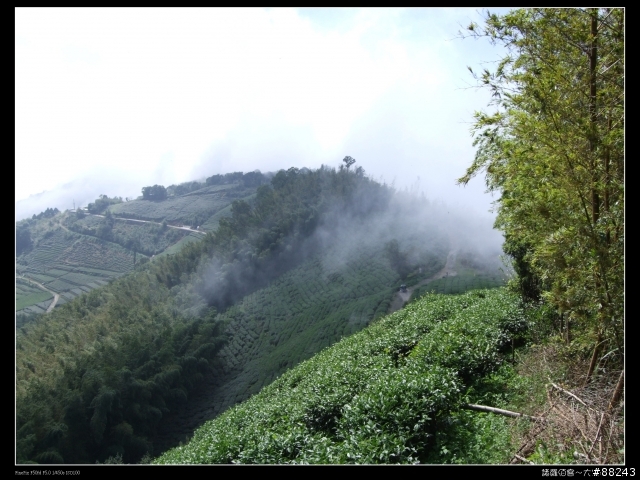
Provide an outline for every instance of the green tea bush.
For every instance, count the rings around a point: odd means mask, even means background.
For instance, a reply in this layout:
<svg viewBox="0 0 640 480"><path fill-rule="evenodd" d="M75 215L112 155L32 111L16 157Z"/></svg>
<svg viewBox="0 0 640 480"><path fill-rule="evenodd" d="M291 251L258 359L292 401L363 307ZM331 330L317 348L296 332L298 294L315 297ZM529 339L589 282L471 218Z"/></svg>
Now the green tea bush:
<svg viewBox="0 0 640 480"><path fill-rule="evenodd" d="M255 396L229 410L196 431L190 443L165 452L155 463L425 463L487 463L504 454L507 438L504 421L460 410L464 403L481 398L499 400L501 387L509 373L505 371L494 378L489 375L500 363L500 353L514 333L525 326L517 300L503 289L474 292L454 297L431 294L330 347L285 373Z"/></svg>
<svg viewBox="0 0 640 480"><path fill-rule="evenodd" d="M429 336L420 343L414 354L427 362L447 366L455 369L462 375L466 377L491 371L501 363L500 351L511 343L514 336L524 331L526 325L524 314L518 305L504 295L500 296L493 295L492 302L483 301L462 309L456 317L435 327ZM467 298L486 299L486 294L480 291L475 291L467 294Z"/></svg>

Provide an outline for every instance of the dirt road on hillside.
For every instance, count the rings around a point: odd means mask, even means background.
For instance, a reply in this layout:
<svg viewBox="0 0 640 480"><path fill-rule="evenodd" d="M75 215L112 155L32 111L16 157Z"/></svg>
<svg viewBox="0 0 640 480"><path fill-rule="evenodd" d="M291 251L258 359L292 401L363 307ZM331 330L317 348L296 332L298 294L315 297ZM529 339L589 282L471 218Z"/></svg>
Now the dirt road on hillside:
<svg viewBox="0 0 640 480"><path fill-rule="evenodd" d="M59 299L59 294L49 289L43 285L30 278L23 275L24 276L18 277L18 276L15 278L19 278L26 279L40 288L54 295L54 298L52 302L49 306L46 311L46 313L48 313L53 310Z"/></svg>
<svg viewBox="0 0 640 480"><path fill-rule="evenodd" d="M169 228L179 229L201 234L206 236L206 232L188 227L183 225L184 226L176 226L167 224L166 226ZM116 220L129 221L143 223L152 223L158 225L162 225L162 223L152 221L148 221L123 217L116 217L112 217ZM102 218L106 217L104 215L94 214L86 214L88 215Z"/></svg>
<svg viewBox="0 0 640 480"><path fill-rule="evenodd" d="M405 292L399 291L395 294L390 306L388 313L392 313L404 307L404 306L409 300L414 290L435 280L449 276L455 276L458 274L454 269L459 248L456 240L450 233L449 237L450 249L444 268L432 276L419 282L411 287L407 287Z"/></svg>

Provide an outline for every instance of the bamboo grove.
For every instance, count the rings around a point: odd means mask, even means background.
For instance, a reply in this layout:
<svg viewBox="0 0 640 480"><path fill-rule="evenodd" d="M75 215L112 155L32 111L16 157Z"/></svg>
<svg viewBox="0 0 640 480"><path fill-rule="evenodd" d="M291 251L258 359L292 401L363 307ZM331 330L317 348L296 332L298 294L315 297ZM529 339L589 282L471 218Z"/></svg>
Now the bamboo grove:
<svg viewBox="0 0 640 480"><path fill-rule="evenodd" d="M468 28L469 36L487 38L507 52L492 72L487 68L481 74L472 73L481 87L491 90L493 111L476 112L473 130L477 151L475 160L458 183L465 184L478 173L485 172L488 190L499 192L496 226L505 232L505 252L512 257L520 293L530 300L547 299L558 311L566 341L579 343L592 350L592 363L586 376L587 382L599 357L609 352L623 353L624 279L624 9L519 9L500 17L487 12L485 26L471 24Z"/></svg>

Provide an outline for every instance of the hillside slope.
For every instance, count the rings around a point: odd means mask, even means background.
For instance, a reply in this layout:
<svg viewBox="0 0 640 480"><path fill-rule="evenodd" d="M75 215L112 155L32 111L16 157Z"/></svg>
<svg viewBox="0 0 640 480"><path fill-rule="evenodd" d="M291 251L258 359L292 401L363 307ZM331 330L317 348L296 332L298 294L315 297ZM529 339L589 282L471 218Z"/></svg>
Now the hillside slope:
<svg viewBox="0 0 640 480"><path fill-rule="evenodd" d="M16 223L18 242L16 260L16 307L18 327L52 307L52 295L45 288L58 294L57 307L116 278L133 271L136 264L146 262L151 257L169 251L172 255L189 243L201 239L205 232L216 228L220 219L231 215L230 206L236 199L251 200L255 195L256 187L235 183L207 186L193 182L201 187L183 194L171 196L162 201L110 199L102 195L91 208L107 215L86 214L83 210L60 212L56 209L48 209L37 216ZM199 233L171 227L184 224L199 228ZM94 207L102 201L104 209ZM138 219L146 221L129 221L125 219ZM35 282L43 284L40 289ZM108 205L109 201L119 202Z"/></svg>
<svg viewBox="0 0 640 480"><path fill-rule="evenodd" d="M474 399L474 390L487 390L484 380L504 362L503 354L526 328L526 320L517 300L503 289L470 292L459 296L429 295L329 348L287 372L256 395L200 428L188 444L166 452L154 463L438 463L446 449L451 427L464 403Z"/></svg>
<svg viewBox="0 0 640 480"><path fill-rule="evenodd" d="M155 445L160 427L172 415L183 410L205 379L212 379L219 390L211 411L215 413L257 391L288 368L342 337L363 328L377 313L382 314L397 282L409 274L440 269L447 252L446 238L428 222L415 222L416 209L403 218L392 202L393 191L347 169L338 171L326 168L315 171L281 170L269 185L260 186L254 202L233 201L230 216L222 219L216 232L184 247L180 252L136 267L136 271L76 299L18 329L16 343L17 459L42 463L91 463L121 453L125 462L136 462L146 453L159 453Z"/></svg>

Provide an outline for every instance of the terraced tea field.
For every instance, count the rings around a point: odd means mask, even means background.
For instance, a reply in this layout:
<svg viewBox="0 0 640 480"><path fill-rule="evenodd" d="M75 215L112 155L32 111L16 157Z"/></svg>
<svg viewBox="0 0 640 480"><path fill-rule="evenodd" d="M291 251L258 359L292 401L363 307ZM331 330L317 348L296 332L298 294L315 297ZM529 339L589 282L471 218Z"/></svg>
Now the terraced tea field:
<svg viewBox="0 0 640 480"><path fill-rule="evenodd" d="M87 215L80 219L73 213L67 212L31 225L31 233L35 243L32 250L17 257L16 278L31 279L61 295L56 306L64 303L83 293L106 283L111 279L129 272L134 268L134 247L136 261L156 255L170 255L176 253L187 244L201 239L204 232L215 230L220 219L231 214L230 204L237 199L249 200L255 196L256 187L244 188L237 184L210 186L162 201L137 200L111 205L108 209L117 220L107 222L104 216ZM43 313L51 302L52 295L40 289L32 290L22 285L16 288L16 310L18 314ZM164 220L170 226L199 226L202 233L190 232L186 229L167 228L160 225Z"/></svg>
<svg viewBox="0 0 640 480"><path fill-rule="evenodd" d="M48 306L53 298L53 295L49 292L43 290L35 285L31 282L25 279L18 278L16 281L16 310L20 310L26 307L38 305L38 309L45 310ZM40 305L44 305L44 309Z"/></svg>
<svg viewBox="0 0 640 480"><path fill-rule="evenodd" d="M504 273L497 268L488 268L484 269L476 268L470 268L463 266L458 262L455 267L454 275L447 276L431 281L426 285L416 288L411 297L412 302L428 292L432 293L449 294L462 294L471 290L495 288L500 287L505 285L507 279Z"/></svg>
<svg viewBox="0 0 640 480"><path fill-rule="evenodd" d="M498 274L475 274L473 275L461 275L439 279L429 284L424 293L428 292L448 294L460 294L471 290L482 289L495 288L503 286L505 282L504 278Z"/></svg>
<svg viewBox="0 0 640 480"><path fill-rule="evenodd" d="M78 219L73 216L67 217L65 224L69 229L82 234L106 239L130 250L137 246L137 252L150 256L159 254L169 247L175 244L190 233L186 230L164 227L160 224L154 222L129 219L118 219L110 223L108 229L108 237L100 237L101 229L105 228L107 221L104 216L86 215L83 219Z"/></svg>
<svg viewBox="0 0 640 480"><path fill-rule="evenodd" d="M209 186L193 192L161 201L137 200L122 203L110 206L109 211L116 216L161 222L165 220L170 224L204 225L208 219L224 208L229 206L232 201L249 197L255 192L255 188L238 188L237 183L236 184L222 185Z"/></svg>
<svg viewBox="0 0 640 480"><path fill-rule="evenodd" d="M83 293L105 284L112 279L129 272L133 269L133 253L116 244L71 232L58 228L39 241L39 245L30 252L21 256L16 266L16 313L43 313L50 303L51 294L29 284L29 279L36 281L55 292L61 294L56 306L64 303ZM137 254L138 260L142 259L145 255Z"/></svg>
<svg viewBox="0 0 640 480"><path fill-rule="evenodd" d="M202 239L202 235L197 233L192 232L183 237L183 238L163 251L156 256L161 257L167 255L172 255L177 253L185 246L190 243L198 241Z"/></svg>
<svg viewBox="0 0 640 480"><path fill-rule="evenodd" d="M493 438L506 431L494 428L503 424L464 415L464 404L491 400L504 406L505 388L495 373L504 361L504 351L526 330L526 318L515 297L504 290L483 290L460 296L431 295L383 319L363 331L345 339L286 372L262 391L198 429L187 444L166 452L153 463L209 464L304 464L479 463L511 458ZM445 461L455 448L463 455L459 462ZM482 421L482 437L473 433Z"/></svg>
<svg viewBox="0 0 640 480"><path fill-rule="evenodd" d="M108 236L104 236L105 217L89 215L78 219L75 214L65 213L48 222L43 231L38 233L33 250L17 258L16 277L33 280L61 295L56 306L64 303L85 292L103 285L111 279L132 271L134 267L133 247L137 245L136 261L140 261L153 255L177 253L184 245L202 239L202 234L174 228L164 228L158 223L146 223L122 220L112 222L108 229ZM113 205L110 209L114 215L127 218L181 225L186 224L203 223L201 230L215 229L220 218L229 215L231 202L239 198L248 199L255 195L255 188L244 189L234 185L221 185L209 187L178 197L159 202L140 200ZM16 314L43 313L51 302L52 295L40 289L30 290L21 286L16 291ZM204 221L212 218L205 228Z"/></svg>

